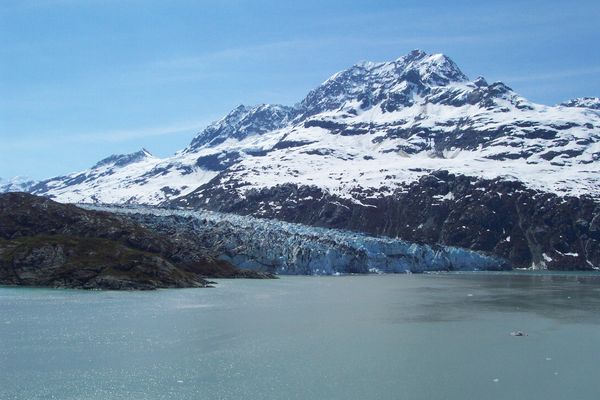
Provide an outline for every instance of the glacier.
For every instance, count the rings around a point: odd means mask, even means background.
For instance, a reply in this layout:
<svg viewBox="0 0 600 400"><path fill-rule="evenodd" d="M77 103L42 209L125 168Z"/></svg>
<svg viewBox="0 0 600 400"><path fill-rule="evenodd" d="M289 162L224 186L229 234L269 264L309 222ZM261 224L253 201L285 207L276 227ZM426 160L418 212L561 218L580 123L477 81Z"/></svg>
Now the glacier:
<svg viewBox="0 0 600 400"><path fill-rule="evenodd" d="M348 231L315 227L299 224L202 210L198 211L138 206L113 206L88 204L81 206L89 210L106 211L133 219L153 229L172 234L184 234L197 240L214 253L220 259L228 261L237 267L280 274L301 275L332 275L354 273L394 273L440 271L501 270L510 268L506 260L474 251L450 246L420 244L387 237L377 237Z"/></svg>

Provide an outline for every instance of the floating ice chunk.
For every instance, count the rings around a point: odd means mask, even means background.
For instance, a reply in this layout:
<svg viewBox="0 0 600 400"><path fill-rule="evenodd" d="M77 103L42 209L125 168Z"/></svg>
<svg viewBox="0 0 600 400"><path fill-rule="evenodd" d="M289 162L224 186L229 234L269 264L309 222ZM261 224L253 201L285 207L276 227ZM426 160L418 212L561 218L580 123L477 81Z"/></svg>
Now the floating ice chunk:
<svg viewBox="0 0 600 400"><path fill-rule="evenodd" d="M520 337L524 336L528 336L528 334L522 331L514 331L510 333L511 336Z"/></svg>

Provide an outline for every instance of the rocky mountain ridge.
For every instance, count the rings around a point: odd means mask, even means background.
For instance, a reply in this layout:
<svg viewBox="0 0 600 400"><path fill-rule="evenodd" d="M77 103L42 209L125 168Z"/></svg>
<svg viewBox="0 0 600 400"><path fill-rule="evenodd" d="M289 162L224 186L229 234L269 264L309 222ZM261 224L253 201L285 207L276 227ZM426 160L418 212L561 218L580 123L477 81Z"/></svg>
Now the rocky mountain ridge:
<svg viewBox="0 0 600 400"><path fill-rule="evenodd" d="M389 235L432 243L463 246L503 256L519 267L547 267L565 262L564 268L598 268L595 231L600 195L600 115L597 98L579 98L554 107L532 103L501 82L488 83L482 76L471 81L448 56L416 50L391 62L363 62L333 75L294 106L270 105L240 106L198 134L188 147L163 160L143 150L131 155L109 157L88 170L43 181L30 188L31 192L65 202L164 205L213 209ZM551 239L552 234L532 234L527 222L544 232L571 230L567 240ZM473 213L479 207L499 213L519 232L506 234L507 226L491 212ZM459 185L461 190L433 188L428 184L442 179L441 187ZM493 239L481 240L483 225L492 232ZM561 204L584 206L585 210L569 210ZM539 207L551 214L542 216L533 218ZM536 205L523 214L522 202ZM464 230L463 238L444 232ZM498 196L503 212L494 209ZM392 220L381 217L394 210ZM452 176L450 183L439 176ZM510 235L510 244L501 242Z"/></svg>
<svg viewBox="0 0 600 400"><path fill-rule="evenodd" d="M430 55L416 50L394 61L379 63L362 63L335 74L293 107L277 105L240 106L198 134L187 148L166 159L152 157L145 151L123 156L128 162L101 162L88 170L43 181L30 189L33 193L52 197L60 201L83 202L158 204L185 197L203 185L209 190L217 184L235 184L240 195L251 189L272 187L278 184L315 185L344 198L362 190L375 190L386 194L434 170L447 170L455 174L492 179L499 177L520 181L530 188L565 195L600 195L600 187L595 171L600 158L600 114L589 101L578 100L554 107L531 103L501 82L489 83L482 77L470 81L452 60L441 54Z"/></svg>
<svg viewBox="0 0 600 400"><path fill-rule="evenodd" d="M8 180L4 180L0 178L0 193L13 192L29 192L38 182L34 180L27 177L17 176Z"/></svg>
<svg viewBox="0 0 600 400"><path fill-rule="evenodd" d="M560 104L563 106L569 107L573 107L586 108L596 110L600 110L600 98L596 97L582 97L573 99Z"/></svg>

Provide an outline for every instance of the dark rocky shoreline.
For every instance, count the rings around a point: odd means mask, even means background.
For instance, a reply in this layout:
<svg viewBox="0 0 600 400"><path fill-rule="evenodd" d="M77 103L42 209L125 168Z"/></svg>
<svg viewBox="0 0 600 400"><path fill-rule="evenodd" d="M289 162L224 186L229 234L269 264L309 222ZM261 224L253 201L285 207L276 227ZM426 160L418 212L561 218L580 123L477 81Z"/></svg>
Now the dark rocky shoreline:
<svg viewBox="0 0 600 400"><path fill-rule="evenodd" d="M51 200L24 193L0 194L0 285L39 286L65 288L122 290L148 290L162 288L207 287L212 283L207 278L274 278L271 274L238 269L226 261L218 260L207 250L197 243L180 237L174 237L151 231L140 225L109 213L84 210L75 206L57 203Z"/></svg>

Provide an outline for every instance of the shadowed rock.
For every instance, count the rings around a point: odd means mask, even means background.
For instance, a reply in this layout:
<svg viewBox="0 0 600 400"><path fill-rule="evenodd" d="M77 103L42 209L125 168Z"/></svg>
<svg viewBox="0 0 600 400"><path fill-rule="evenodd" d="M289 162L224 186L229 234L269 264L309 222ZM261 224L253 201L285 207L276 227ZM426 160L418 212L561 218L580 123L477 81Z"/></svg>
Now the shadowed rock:
<svg viewBox="0 0 600 400"><path fill-rule="evenodd" d="M265 278L271 275L241 270L224 261L215 259L208 251L195 242L180 237L160 234L106 212L87 211L72 205L59 204L51 200L23 193L0 194L0 284L98 289L145 289L191 287L206 287L210 282L204 278Z"/></svg>

